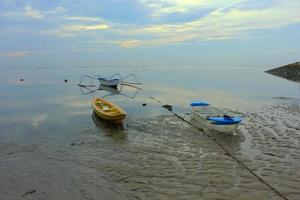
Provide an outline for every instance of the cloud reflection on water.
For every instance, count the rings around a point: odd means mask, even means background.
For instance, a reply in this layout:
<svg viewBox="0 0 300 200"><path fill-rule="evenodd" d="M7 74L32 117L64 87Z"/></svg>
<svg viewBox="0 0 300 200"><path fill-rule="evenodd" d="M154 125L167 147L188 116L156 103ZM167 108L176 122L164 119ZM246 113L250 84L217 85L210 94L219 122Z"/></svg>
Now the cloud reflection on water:
<svg viewBox="0 0 300 200"><path fill-rule="evenodd" d="M246 99L241 96L238 96L232 92L219 89L201 89L197 90L187 89L179 86L161 85L154 86L156 85L149 85L145 86L145 91L159 100L163 103L182 107L188 107L190 102L194 100L200 100L207 101L215 106L224 108L237 109L241 109L256 108L263 104L252 100Z"/></svg>
<svg viewBox="0 0 300 200"><path fill-rule="evenodd" d="M39 113L31 114L30 116L27 114L22 114L18 113L17 115L4 116L0 116L0 122L4 124L8 124L14 123L18 124L23 123L29 124L33 127L37 127L44 122L49 119L49 115L45 113Z"/></svg>

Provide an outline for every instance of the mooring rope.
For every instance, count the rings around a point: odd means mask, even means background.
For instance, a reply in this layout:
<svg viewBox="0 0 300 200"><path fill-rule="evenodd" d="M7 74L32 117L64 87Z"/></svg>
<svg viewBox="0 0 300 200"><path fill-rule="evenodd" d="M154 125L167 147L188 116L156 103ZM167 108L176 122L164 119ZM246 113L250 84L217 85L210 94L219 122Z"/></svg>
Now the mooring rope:
<svg viewBox="0 0 300 200"><path fill-rule="evenodd" d="M286 200L290 200L275 188L258 175L252 170L244 163L235 156L220 143L217 139L206 133L205 133L203 128L200 128L185 119L172 111L171 109L166 109L170 112L176 117L181 120L187 123L198 130L204 135L210 139L214 142L229 156L233 159L240 165L257 178L257 179L268 187L275 193L283 199ZM150 98L154 100L160 104L163 105L162 102L155 98L150 96Z"/></svg>

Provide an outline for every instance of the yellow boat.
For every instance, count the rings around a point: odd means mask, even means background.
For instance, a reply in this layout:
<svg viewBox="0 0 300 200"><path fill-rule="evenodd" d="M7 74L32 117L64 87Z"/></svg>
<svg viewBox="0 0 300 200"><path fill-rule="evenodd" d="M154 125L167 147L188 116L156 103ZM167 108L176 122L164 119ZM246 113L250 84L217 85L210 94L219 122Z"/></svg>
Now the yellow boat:
<svg viewBox="0 0 300 200"><path fill-rule="evenodd" d="M115 104L108 101L102 98L94 98L92 101L92 106L96 115L105 120L115 123L121 123L124 118L125 118L127 113L121 108Z"/></svg>

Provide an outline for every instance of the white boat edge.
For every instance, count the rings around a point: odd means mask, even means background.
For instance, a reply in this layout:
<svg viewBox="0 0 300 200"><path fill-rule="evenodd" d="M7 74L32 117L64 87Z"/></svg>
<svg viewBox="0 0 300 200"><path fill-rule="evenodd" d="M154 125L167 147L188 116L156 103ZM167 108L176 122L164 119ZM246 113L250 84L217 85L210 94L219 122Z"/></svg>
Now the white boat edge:
<svg viewBox="0 0 300 200"><path fill-rule="evenodd" d="M225 133L229 133L233 134L236 133L237 129L239 125L239 123L235 124L222 125L214 124L213 125L213 121L207 119L207 116L203 116L200 114L193 111L192 112L192 119L196 120L196 122L200 124L200 128L201 128L205 127L206 129L215 131ZM197 126L198 126L198 124L194 124Z"/></svg>

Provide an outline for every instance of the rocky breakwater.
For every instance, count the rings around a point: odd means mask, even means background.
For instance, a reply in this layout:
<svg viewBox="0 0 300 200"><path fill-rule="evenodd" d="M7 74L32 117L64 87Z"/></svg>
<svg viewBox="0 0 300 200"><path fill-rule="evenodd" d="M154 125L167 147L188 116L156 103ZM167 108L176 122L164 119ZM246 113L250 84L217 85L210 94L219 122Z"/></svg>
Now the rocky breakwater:
<svg viewBox="0 0 300 200"><path fill-rule="evenodd" d="M296 62L296 63L289 64L284 66L269 70L265 71L265 72L281 77L292 81L299 82L300 82L300 62Z"/></svg>

